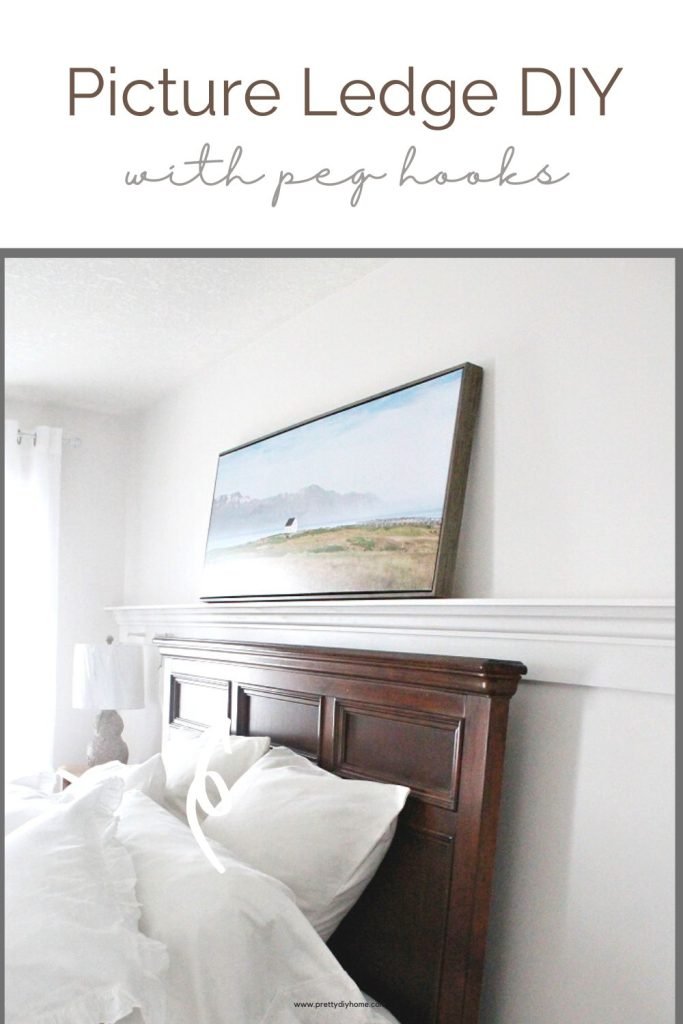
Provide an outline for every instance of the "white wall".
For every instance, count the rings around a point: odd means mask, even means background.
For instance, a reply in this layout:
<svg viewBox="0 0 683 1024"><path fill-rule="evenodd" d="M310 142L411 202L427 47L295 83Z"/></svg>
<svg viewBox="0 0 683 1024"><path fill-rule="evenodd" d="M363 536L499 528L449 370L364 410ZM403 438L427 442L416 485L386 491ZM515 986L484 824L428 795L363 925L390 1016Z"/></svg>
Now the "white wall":
<svg viewBox="0 0 683 1024"><path fill-rule="evenodd" d="M6 415L18 420L22 429L31 430L36 424L61 427L65 435L81 438L79 447L63 446L60 513L57 698L55 763L81 763L84 759L85 749L93 728L93 713L74 710L71 706L71 679L74 642L102 642L112 631L112 621L103 608L122 602L123 594L123 561L125 514L125 478L128 455L127 431L118 419L52 404L17 402L9 398L5 404Z"/></svg>
<svg viewBox="0 0 683 1024"><path fill-rule="evenodd" d="M484 1024L674 1024L674 700L668 696L523 682L512 700L481 1018Z"/></svg>
<svg viewBox="0 0 683 1024"><path fill-rule="evenodd" d="M673 262L653 259L504 259L458 260L397 259L193 380L138 419L139 442L129 495L125 587L127 604L189 602L197 598L217 452L292 423L468 359L485 367L484 389L458 561L455 596L474 598L663 598L673 595ZM673 699L666 695L621 691L539 681L530 660L530 677L513 700L482 1024L668 1024L673 1018Z"/></svg>
<svg viewBox="0 0 683 1024"><path fill-rule="evenodd" d="M316 414L468 359L485 367L484 390L461 541L455 597L613 597L671 596L673 585L673 260L497 259L466 260L396 259L196 378L148 412L140 421L136 487L131 495L126 567L126 603L172 603L196 600L217 456L223 450Z"/></svg>

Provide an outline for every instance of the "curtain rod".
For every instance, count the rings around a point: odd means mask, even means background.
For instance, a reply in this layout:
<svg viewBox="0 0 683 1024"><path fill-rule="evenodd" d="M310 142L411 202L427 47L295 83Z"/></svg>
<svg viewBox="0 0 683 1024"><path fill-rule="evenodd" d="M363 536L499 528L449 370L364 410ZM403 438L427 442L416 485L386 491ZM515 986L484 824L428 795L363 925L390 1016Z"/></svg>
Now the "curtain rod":
<svg viewBox="0 0 683 1024"><path fill-rule="evenodd" d="M18 445L21 445L24 438L32 438L32 445L35 446L37 442L37 432L23 431L21 429L17 429L17 435L16 440ZM81 446L81 438L77 436L64 434L62 439L64 443L68 444L70 447L75 448Z"/></svg>

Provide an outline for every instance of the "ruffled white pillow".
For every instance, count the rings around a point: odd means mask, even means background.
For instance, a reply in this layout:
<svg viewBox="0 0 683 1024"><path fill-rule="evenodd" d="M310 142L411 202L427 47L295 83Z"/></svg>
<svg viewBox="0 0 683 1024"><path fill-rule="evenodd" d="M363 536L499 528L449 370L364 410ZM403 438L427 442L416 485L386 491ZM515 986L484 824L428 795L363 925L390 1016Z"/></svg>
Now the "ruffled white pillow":
<svg viewBox="0 0 683 1024"><path fill-rule="evenodd" d="M123 781L111 778L68 804L56 804L50 811L18 828L6 840L6 983L5 1024L112 1024L139 1007L146 1024L163 1024L165 1001L161 975L168 965L165 947L138 931L139 910L135 892L135 872L129 852L115 838L117 819L113 816L121 800Z"/></svg>
<svg viewBox="0 0 683 1024"><path fill-rule="evenodd" d="M125 764L115 761L93 766L66 788L60 796L61 801L69 803L106 779L119 777L123 782L124 791L138 790L156 802L162 804L164 800L166 784L166 775L162 756L159 752L140 764Z"/></svg>

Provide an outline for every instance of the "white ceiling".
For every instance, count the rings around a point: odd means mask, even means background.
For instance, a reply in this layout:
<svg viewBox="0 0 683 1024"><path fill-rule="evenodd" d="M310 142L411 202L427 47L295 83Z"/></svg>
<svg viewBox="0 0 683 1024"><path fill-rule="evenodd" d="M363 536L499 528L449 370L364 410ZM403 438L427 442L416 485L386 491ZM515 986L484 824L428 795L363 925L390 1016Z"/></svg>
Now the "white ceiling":
<svg viewBox="0 0 683 1024"><path fill-rule="evenodd" d="M188 377L188 364L194 373L248 344L258 336L380 266L386 260L366 258L148 258L94 257L90 258L22 258L6 260L5 389L8 397L33 401L47 401L114 414L126 414L150 404Z"/></svg>

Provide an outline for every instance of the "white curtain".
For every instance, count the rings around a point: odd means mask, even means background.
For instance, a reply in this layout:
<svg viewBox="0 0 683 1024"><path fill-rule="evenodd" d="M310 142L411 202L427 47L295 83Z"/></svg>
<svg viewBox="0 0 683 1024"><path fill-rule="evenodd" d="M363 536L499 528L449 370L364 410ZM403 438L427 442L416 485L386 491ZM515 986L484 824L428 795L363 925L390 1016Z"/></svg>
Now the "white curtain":
<svg viewBox="0 0 683 1024"><path fill-rule="evenodd" d="M7 781L53 768L53 756L56 703L58 570L59 514L62 442L62 429L41 426L31 429L36 438L25 436L17 443L19 424L12 420L5 420L5 768Z"/></svg>

